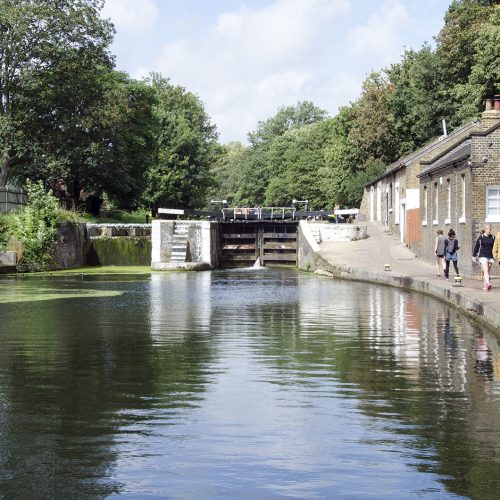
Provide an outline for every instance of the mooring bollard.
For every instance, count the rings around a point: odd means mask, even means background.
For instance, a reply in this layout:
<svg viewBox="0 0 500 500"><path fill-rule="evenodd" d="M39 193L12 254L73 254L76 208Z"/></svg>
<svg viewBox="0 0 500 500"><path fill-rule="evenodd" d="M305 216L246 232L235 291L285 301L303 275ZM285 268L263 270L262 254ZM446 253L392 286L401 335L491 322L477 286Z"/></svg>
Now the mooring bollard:
<svg viewBox="0 0 500 500"><path fill-rule="evenodd" d="M462 283L462 277L457 275L457 276L454 277L454 285L452 286L459 287L463 286Z"/></svg>
<svg viewBox="0 0 500 500"><path fill-rule="evenodd" d="M384 266L384 270L387 271L391 271L391 269L390 264L385 264Z"/></svg>

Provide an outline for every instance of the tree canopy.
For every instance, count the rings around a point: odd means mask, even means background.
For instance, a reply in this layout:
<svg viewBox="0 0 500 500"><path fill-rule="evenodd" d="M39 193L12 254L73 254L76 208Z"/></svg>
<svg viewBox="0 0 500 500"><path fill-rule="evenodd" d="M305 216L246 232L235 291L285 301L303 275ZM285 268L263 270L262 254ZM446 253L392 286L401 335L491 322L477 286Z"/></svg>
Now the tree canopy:
<svg viewBox="0 0 500 500"><path fill-rule="evenodd" d="M41 159L46 170L57 167L62 169L67 161L55 152L74 135L84 135L88 129L88 108L102 95L101 74L111 69L113 61L107 49L113 37L113 25L98 16L103 2L96 0L0 0L0 149L2 157L0 185L5 185L11 175L23 175L26 167L36 158Z"/></svg>
<svg viewBox="0 0 500 500"><path fill-rule="evenodd" d="M207 191L212 183L211 167L216 161L222 150L218 144L215 126L210 121L199 98L182 87L170 84L169 80L157 75L152 75L151 86L157 96L154 111L158 124L156 139L156 148L154 160L146 175L147 183L144 197L147 204L155 210L161 206L195 208L205 205Z"/></svg>

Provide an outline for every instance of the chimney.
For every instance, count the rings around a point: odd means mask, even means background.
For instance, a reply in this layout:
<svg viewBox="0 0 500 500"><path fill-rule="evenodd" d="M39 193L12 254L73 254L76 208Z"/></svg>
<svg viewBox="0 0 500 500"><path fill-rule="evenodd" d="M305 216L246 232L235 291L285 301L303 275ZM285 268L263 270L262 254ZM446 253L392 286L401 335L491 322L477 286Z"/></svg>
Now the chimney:
<svg viewBox="0 0 500 500"><path fill-rule="evenodd" d="M500 121L500 94L496 94L493 98L487 98L485 102L485 110L482 114L481 119L479 126L479 130L486 130L495 125Z"/></svg>

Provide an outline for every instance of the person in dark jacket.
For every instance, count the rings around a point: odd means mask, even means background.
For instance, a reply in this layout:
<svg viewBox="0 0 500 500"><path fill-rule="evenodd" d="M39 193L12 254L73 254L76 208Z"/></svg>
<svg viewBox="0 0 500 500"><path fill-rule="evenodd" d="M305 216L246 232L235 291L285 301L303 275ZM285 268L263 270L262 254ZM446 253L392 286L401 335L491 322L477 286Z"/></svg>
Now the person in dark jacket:
<svg viewBox="0 0 500 500"><path fill-rule="evenodd" d="M491 233L492 228L491 225L486 225L484 233L477 240L473 252L473 262L479 261L483 272L483 291L489 291L492 287L490 281L490 273L491 267L494 262L493 253L493 249L495 241L495 237Z"/></svg>
<svg viewBox="0 0 500 500"><path fill-rule="evenodd" d="M458 241L455 236L456 236L455 230L450 229L448 233L448 239L446 240L445 251L445 258L446 264L444 272L446 279L449 280L449 271L450 261L452 262L457 276L459 276L458 261L458 257L457 252L459 249Z"/></svg>

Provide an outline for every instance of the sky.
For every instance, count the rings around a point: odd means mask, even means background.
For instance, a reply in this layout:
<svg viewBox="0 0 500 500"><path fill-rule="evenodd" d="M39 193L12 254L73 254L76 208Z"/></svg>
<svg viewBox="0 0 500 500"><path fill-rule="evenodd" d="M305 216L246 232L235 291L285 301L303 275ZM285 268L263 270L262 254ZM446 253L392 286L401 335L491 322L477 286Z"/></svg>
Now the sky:
<svg viewBox="0 0 500 500"><path fill-rule="evenodd" d="M116 56L116 68L135 78L143 78L155 71L198 96L219 133L220 142L240 141L246 144L248 132L255 130L259 122L274 116L281 106L295 105L300 101L311 101L334 117L340 108L359 98L363 81L373 71L378 71L400 61L405 49L420 49L425 42L432 44L443 23L443 18L450 2L445 0L129 0L107 0L101 16L112 19L117 33L110 51Z"/></svg>

